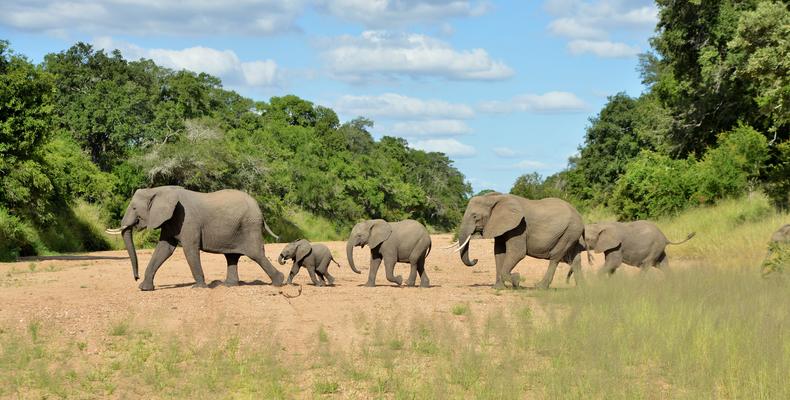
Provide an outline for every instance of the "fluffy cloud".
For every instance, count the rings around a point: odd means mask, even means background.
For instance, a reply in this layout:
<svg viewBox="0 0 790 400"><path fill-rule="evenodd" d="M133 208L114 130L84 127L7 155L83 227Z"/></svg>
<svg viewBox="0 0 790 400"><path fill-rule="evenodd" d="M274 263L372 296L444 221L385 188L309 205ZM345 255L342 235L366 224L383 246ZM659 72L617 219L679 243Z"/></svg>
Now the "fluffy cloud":
<svg viewBox="0 0 790 400"><path fill-rule="evenodd" d="M404 76L417 77L437 77L452 80L502 80L512 76L515 72L502 61L493 60L484 49L457 50L441 40L422 34L399 33L383 31L365 31L359 36L344 36L325 41L324 45L330 47L323 55L332 74L339 79L354 82L361 82L380 79L393 79Z"/></svg>
<svg viewBox="0 0 790 400"><path fill-rule="evenodd" d="M420 136L456 136L471 133L471 128L464 122L459 120L445 119L440 120L410 121L395 123L392 128L392 133L401 136L411 137Z"/></svg>
<svg viewBox="0 0 790 400"><path fill-rule="evenodd" d="M389 27L417 23L435 22L454 17L466 17L482 15L490 9L488 1L446 0L322 0L318 2L323 10L339 18L360 23L370 28L376 28Z"/></svg>
<svg viewBox="0 0 790 400"><path fill-rule="evenodd" d="M377 117L412 120L417 119L467 119L474 116L474 110L467 105L450 103L440 100L425 100L392 93L387 93L377 96L359 96L345 95L338 99L333 107L343 114L354 116Z"/></svg>
<svg viewBox="0 0 790 400"><path fill-rule="evenodd" d="M102 37L94 40L95 47L109 50L120 49L125 58L135 60L141 58L152 59L159 65L178 70L184 69L196 72L204 72L222 78L223 83L230 85L241 85L254 87L269 86L279 83L281 74L274 60L262 60L242 62L233 50L220 50L199 46L179 50L163 49L146 49L129 43L115 41L107 37Z"/></svg>
<svg viewBox="0 0 790 400"><path fill-rule="evenodd" d="M471 157L477 154L476 148L462 143L454 139L430 139L426 140L417 141L411 144L411 147L430 152L442 152L448 156L462 158Z"/></svg>
<svg viewBox="0 0 790 400"><path fill-rule="evenodd" d="M552 34L570 39L567 49L574 55L589 53L602 57L615 58L633 57L641 51L638 47L624 43L611 41L610 36L616 33L626 32L636 30L644 31L653 29L657 21L657 9L652 0L599 0L595 1L577 0L547 0L544 4L547 11L556 18L549 24L548 29Z"/></svg>
<svg viewBox="0 0 790 400"><path fill-rule="evenodd" d="M502 158L516 158L521 156L523 152L516 151L510 148L506 147L494 147L493 150L494 154Z"/></svg>
<svg viewBox="0 0 790 400"><path fill-rule="evenodd" d="M603 58L626 58L638 55L640 52L640 48L635 46L630 46L626 44L607 41L574 40L568 43L568 49L571 54L578 55L588 53L590 53Z"/></svg>
<svg viewBox="0 0 790 400"><path fill-rule="evenodd" d="M492 113L500 113L521 112L544 113L576 112L586 110L587 104L573 93L557 91L553 91L542 94L523 94L515 97L508 101L490 101L481 103L478 108L481 112Z"/></svg>
<svg viewBox="0 0 790 400"><path fill-rule="evenodd" d="M295 20L303 11L306 0L233 0L221 1L199 0L173 1L147 0L72 0L66 1L44 0L4 0L0 5L0 24L23 30L38 32L65 33L73 30L90 33L105 34L109 33L118 34L149 35L163 34L182 35L206 35L222 33L261 35L268 35L296 29Z"/></svg>

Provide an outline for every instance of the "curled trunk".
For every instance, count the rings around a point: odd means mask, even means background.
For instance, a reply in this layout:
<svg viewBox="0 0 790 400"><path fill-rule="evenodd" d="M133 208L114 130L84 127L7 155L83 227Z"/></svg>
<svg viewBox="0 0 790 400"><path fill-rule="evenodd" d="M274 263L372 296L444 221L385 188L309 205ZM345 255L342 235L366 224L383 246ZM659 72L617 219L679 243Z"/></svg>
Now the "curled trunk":
<svg viewBox="0 0 790 400"><path fill-rule="evenodd" d="M460 250L460 255L462 262L466 265L470 267L475 266L478 260L473 258L471 261L469 257L470 237L472 234L472 229L462 227L461 231L459 233L458 237L459 243L464 244Z"/></svg>
<svg viewBox="0 0 790 400"><path fill-rule="evenodd" d="M353 251L354 245L353 243L350 239L347 243L347 259L349 263L349 265L353 272L357 273L357 274L361 273L355 266L353 258Z"/></svg>
<svg viewBox="0 0 790 400"><path fill-rule="evenodd" d="M282 254L280 254L280 256L278 258L278 262L280 265L284 265L285 263L285 259L284 259Z"/></svg>

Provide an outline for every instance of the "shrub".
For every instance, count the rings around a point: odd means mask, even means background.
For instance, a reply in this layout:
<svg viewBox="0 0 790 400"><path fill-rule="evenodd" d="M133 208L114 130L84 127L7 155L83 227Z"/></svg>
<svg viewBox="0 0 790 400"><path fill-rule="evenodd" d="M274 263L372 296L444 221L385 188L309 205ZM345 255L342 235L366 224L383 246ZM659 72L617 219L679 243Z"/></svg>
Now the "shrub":
<svg viewBox="0 0 790 400"><path fill-rule="evenodd" d="M676 213L686 207L689 197L694 191L691 173L696 163L692 160L674 160L665 155L649 151L643 151L628 166L626 172L617 182L610 203L616 211L618 218L628 220L645 218Z"/></svg>

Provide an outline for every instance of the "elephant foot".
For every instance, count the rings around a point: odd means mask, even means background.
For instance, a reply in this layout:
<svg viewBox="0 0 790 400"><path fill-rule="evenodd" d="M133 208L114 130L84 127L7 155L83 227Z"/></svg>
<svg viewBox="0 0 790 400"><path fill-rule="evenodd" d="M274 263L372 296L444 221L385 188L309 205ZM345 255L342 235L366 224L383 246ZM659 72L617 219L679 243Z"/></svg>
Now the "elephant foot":
<svg viewBox="0 0 790 400"><path fill-rule="evenodd" d="M513 288L516 289L519 287L520 283L520 275L517 273L512 273L510 277L511 283Z"/></svg>
<svg viewBox="0 0 790 400"><path fill-rule="evenodd" d="M316 281L318 282L313 282L314 286L319 287L324 287L325 285L323 281Z"/></svg>
<svg viewBox="0 0 790 400"><path fill-rule="evenodd" d="M408 280L407 281L406 286L409 287L415 287L416 285L416 281Z"/></svg>
<svg viewBox="0 0 790 400"><path fill-rule="evenodd" d="M193 289L208 288L208 287L205 282L198 282L192 285L192 287Z"/></svg>
<svg viewBox="0 0 790 400"><path fill-rule="evenodd" d="M545 282L541 281L536 286L537 289L542 290L548 290L549 288L549 284Z"/></svg>
<svg viewBox="0 0 790 400"><path fill-rule="evenodd" d="M276 275L270 279L272 279L272 286L278 286L276 287L282 286L285 279L283 274L282 273L278 271Z"/></svg>
<svg viewBox="0 0 790 400"><path fill-rule="evenodd" d="M423 288L429 288L430 286L430 282L426 280L427 281L421 282L420 287Z"/></svg>
<svg viewBox="0 0 790 400"><path fill-rule="evenodd" d="M492 287L494 289L498 290L505 289L505 287L504 283L500 282L496 282Z"/></svg>
<svg viewBox="0 0 790 400"><path fill-rule="evenodd" d="M237 280L226 280L223 282L224 286L229 287L239 286L239 281Z"/></svg>
<svg viewBox="0 0 790 400"><path fill-rule="evenodd" d="M366 287L376 287L375 282L368 282L363 285Z"/></svg>
<svg viewBox="0 0 790 400"><path fill-rule="evenodd" d="M403 282L403 280L401 276L397 276L393 278L395 279L388 279L389 281L398 285L399 286L401 286Z"/></svg>
<svg viewBox="0 0 790 400"><path fill-rule="evenodd" d="M140 283L139 288L142 291L152 291L154 290L154 286L152 282L148 282L144 281Z"/></svg>
<svg viewBox="0 0 790 400"><path fill-rule="evenodd" d="M328 278L327 281L327 285L330 286L334 286L334 282L335 282L334 278Z"/></svg>

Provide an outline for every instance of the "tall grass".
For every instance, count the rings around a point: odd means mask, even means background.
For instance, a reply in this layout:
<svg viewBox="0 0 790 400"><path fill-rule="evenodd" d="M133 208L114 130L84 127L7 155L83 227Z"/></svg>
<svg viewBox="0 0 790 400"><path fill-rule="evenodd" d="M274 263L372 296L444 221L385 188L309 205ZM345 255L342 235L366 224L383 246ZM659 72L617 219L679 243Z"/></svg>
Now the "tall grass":
<svg viewBox="0 0 790 400"><path fill-rule="evenodd" d="M673 258L678 258L695 260L700 264L731 268L739 267L757 270L766 253L769 239L772 233L782 225L790 222L790 214L778 212L772 207L767 197L761 193L756 193L736 199L725 199L715 206L690 209L675 217L660 219L657 223L669 239L675 241L683 239L690 232L697 232L696 237L680 246L669 246L670 263Z"/></svg>

